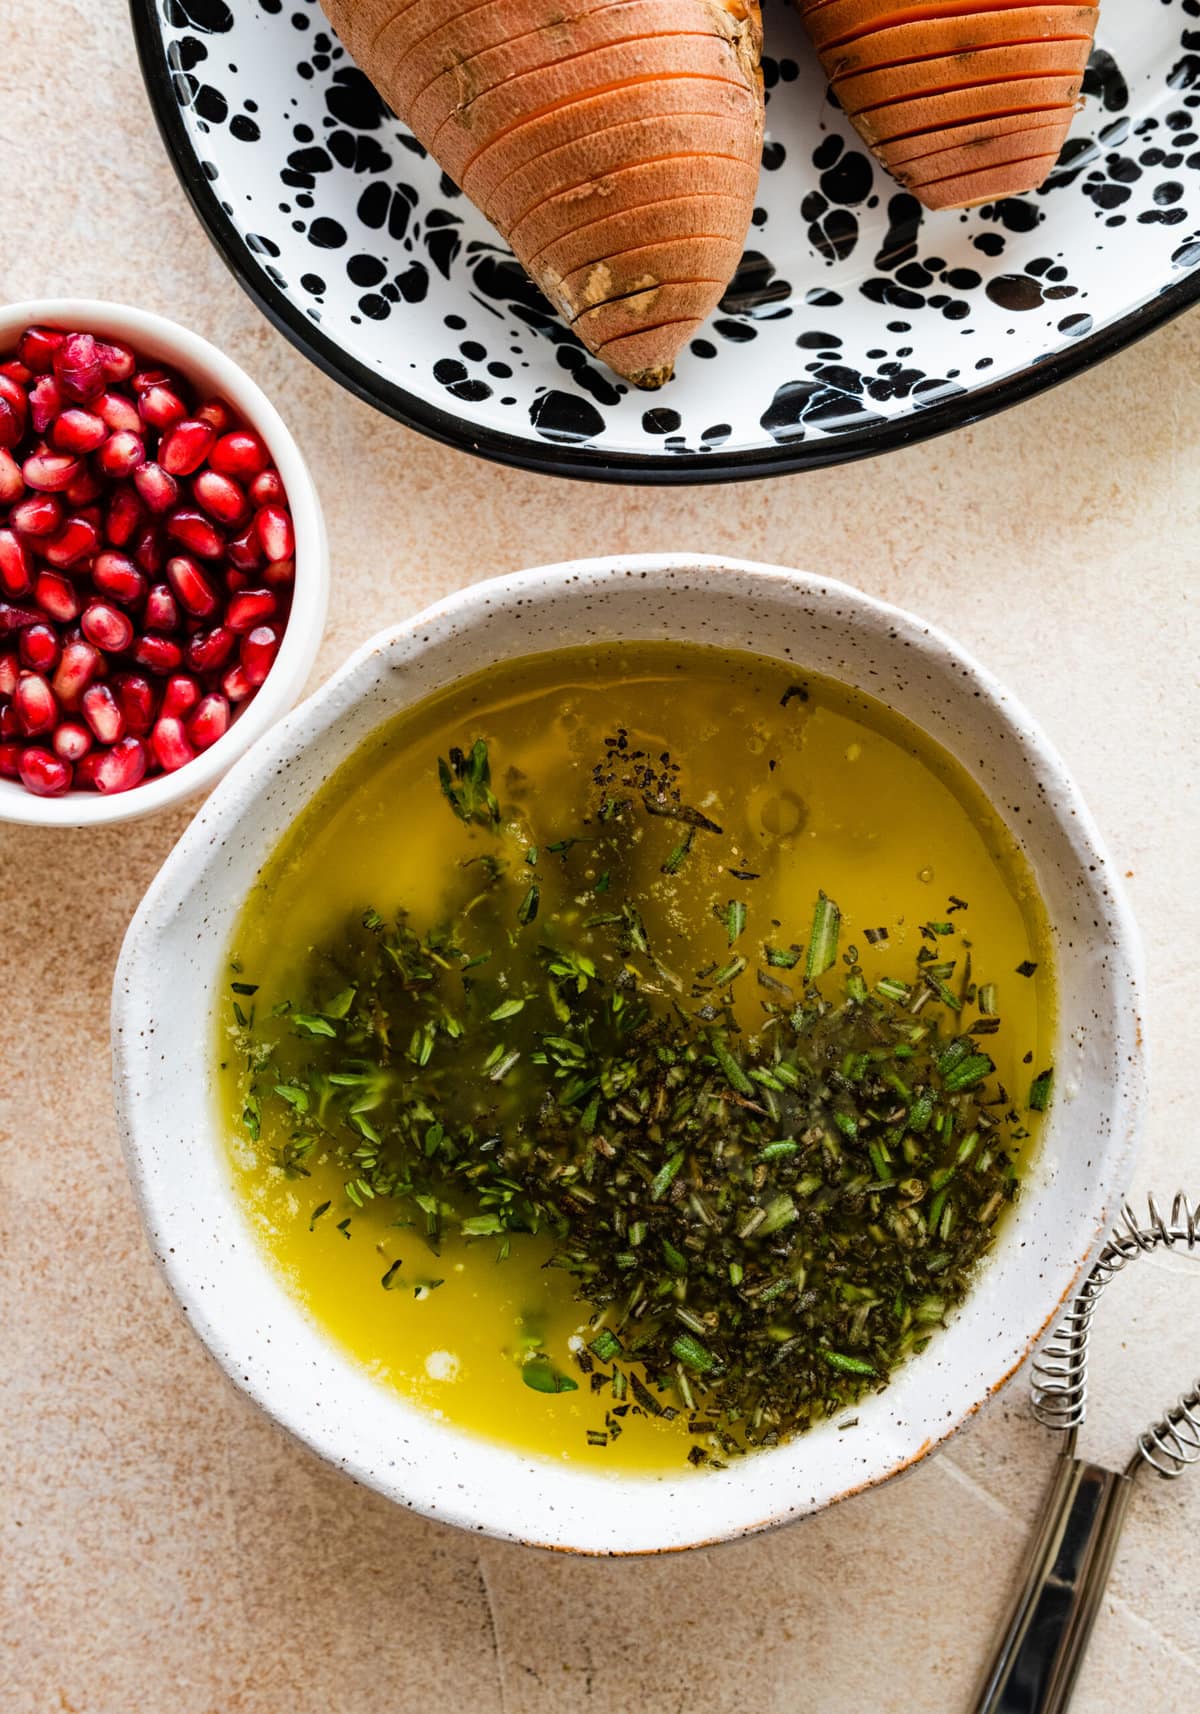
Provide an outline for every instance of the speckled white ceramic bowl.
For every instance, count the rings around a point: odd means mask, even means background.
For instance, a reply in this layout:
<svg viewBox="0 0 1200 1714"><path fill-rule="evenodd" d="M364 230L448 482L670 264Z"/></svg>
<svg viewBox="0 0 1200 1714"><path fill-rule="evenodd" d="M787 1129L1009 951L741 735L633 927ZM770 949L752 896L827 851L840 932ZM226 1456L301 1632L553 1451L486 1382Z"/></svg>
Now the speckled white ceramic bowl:
<svg viewBox="0 0 1200 1714"><path fill-rule="evenodd" d="M322 511L315 484L293 435L260 387L230 357L199 335L169 319L133 306L78 297L25 301L0 307L0 355L10 354L22 330L31 325L86 331L131 345L139 355L174 369L194 384L200 394L223 399L263 438L283 481L296 532L295 575L292 605L275 662L260 689L217 742L175 772L156 775L128 792L110 795L74 789L59 797L38 797L17 782L0 778L0 821L61 827L98 825L135 820L194 798L210 788L241 754L296 702L312 668L324 630L329 586L329 553Z"/></svg>
<svg viewBox="0 0 1200 1714"><path fill-rule="evenodd" d="M434 1518L526 1542L597 1554L664 1551L736 1536L799 1516L904 1470L952 1432L1013 1372L1071 1286L1129 1172L1144 1095L1139 1011L1142 982L1137 935L1093 822L1058 758L1031 720L995 680L941 633L846 586L806 574L716 558L652 556L561 565L471 587L364 646L332 680L245 755L202 809L150 888L126 938L115 982L113 1031L117 1101L129 1162L151 1243L189 1318L227 1373L283 1425L353 1477ZM336 1348L289 1295L260 1250L230 1184L210 1084L212 1014L234 918L266 857L315 791L381 721L490 661L616 638L665 638L757 650L860 687L918 723L972 772L1019 838L1037 875L1054 932L1059 976L1057 1099L1023 1194L963 1311L883 1393L864 1402L852 1434L825 1425L781 1448L737 1460L728 1470L660 1478L610 1476L521 1454L448 1427L383 1387Z"/></svg>

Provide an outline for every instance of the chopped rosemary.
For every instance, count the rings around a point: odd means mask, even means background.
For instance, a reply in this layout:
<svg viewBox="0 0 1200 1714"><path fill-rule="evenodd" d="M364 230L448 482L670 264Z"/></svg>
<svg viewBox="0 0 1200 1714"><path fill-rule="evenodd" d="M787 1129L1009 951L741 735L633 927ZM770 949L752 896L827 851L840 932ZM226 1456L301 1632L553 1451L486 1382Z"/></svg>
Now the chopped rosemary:
<svg viewBox="0 0 1200 1714"><path fill-rule="evenodd" d="M287 1176L307 1177L310 1152L336 1162L346 1205L386 1211L436 1254L447 1235L493 1246L500 1261L522 1234L544 1234L588 1321L573 1364L611 1404L590 1445L612 1444L628 1411L683 1421L704 1442L694 1463L777 1441L881 1388L960 1303L1018 1185L1010 1150L1018 1120L978 1039L999 1030L995 984L974 985L969 956L939 961L939 951L967 949L949 920L929 922L909 970L868 981L853 946L838 957L842 915L832 897L818 893L806 942L789 940L800 924L752 920L747 900L713 902L731 956L702 970L666 971L636 905L622 894L629 873L620 845L641 813L686 829L639 828L662 875L677 875L700 837L721 833L713 818L683 802L669 756L645 756L618 733L594 778L600 804L584 838L532 845L528 828L504 827L483 739L437 763L441 788L455 814L512 846L507 857L473 856L453 871L444 920L425 931L368 907L312 954L303 992L284 1003L276 1026L235 1014L248 1068L243 1123L248 1136L285 1136L274 1162ZM532 1335L517 1362L524 1386L550 1396L579 1388ZM423 1296L436 1287L389 1260L381 1288ZM547 903L555 875L574 864L575 909L558 915ZM1046 1110L1053 1073L1034 1078L1028 1107ZM886 927L861 931L876 952L889 946ZM517 978L503 952L524 948ZM327 1200L311 1210L309 1229L332 1207ZM762 1024L746 1032L747 1001Z"/></svg>

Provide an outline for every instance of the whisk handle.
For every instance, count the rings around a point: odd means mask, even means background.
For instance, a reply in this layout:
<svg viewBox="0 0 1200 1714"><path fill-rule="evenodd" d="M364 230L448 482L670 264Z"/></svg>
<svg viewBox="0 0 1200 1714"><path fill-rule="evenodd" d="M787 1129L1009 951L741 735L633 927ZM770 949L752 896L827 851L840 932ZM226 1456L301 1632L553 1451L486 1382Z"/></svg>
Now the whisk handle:
<svg viewBox="0 0 1200 1714"><path fill-rule="evenodd" d="M1130 1477L1063 1454L1046 1502L1039 1534L1031 1552L1027 1576L981 1689L974 1714L1065 1714L1099 1609L1132 1488Z"/></svg>

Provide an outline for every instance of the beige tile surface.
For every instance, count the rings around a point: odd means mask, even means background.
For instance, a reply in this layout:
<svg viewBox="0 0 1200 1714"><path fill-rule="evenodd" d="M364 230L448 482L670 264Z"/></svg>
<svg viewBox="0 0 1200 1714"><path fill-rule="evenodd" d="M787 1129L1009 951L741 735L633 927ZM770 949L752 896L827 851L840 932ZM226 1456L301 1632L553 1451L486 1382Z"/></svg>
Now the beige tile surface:
<svg viewBox="0 0 1200 1714"><path fill-rule="evenodd" d="M1052 1452L1016 1386L940 1456L907 1479L770 1538L654 1563L580 1563L472 1540L389 1507L288 1442L226 1384L177 1316L141 1240L110 1115L106 1013L110 974L125 922L186 817L180 814L121 832L51 835L0 827L0 1190L3 1399L0 1707L8 1714L410 1714L436 1707L502 1714L700 1710L702 1714L946 1714L969 1707L971 1686L1024 1547ZM294 353L250 307L200 233L163 158L139 83L121 0L0 1L0 289L7 299L65 293L120 297L175 315L223 345L261 380L293 425L316 470L329 518L337 592L319 674L374 630L461 583L528 564L597 551L708 548L828 570L943 622L1012 684L1063 748L1111 841L1147 937L1152 990L1153 1112L1136 1186L1200 1190L1195 1092L1199 805L1195 791L1200 520L1200 318L1186 318L1066 389L952 438L868 464L749 487L674 493L577 487L492 468L419 439L356 403ZM1075 1713L1174 1714L1200 1695L1200 1478L1138 1491ZM1144 1417L1195 1376L1200 1282L1181 1268L1146 1270L1111 1317L1097 1362L1093 1443L1115 1458Z"/></svg>

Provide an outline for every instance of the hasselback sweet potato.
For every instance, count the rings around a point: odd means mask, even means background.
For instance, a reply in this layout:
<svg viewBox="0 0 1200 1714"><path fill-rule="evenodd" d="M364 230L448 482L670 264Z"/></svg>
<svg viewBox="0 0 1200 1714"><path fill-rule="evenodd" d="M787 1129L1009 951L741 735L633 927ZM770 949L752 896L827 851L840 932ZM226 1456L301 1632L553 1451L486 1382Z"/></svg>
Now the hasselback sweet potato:
<svg viewBox="0 0 1200 1714"><path fill-rule="evenodd" d="M930 209L967 207L1037 188L1052 169L1075 111L1095 29L1098 7L1069 0L926 0L925 4L903 4L901 0L797 0L836 99L859 132L900 183Z"/></svg>
<svg viewBox="0 0 1200 1714"><path fill-rule="evenodd" d="M655 388L670 377L677 353L719 302L737 265L751 216L762 150L763 110L759 0L321 0L327 15L351 54L442 167L489 217L556 308L589 348L637 386Z"/></svg>

